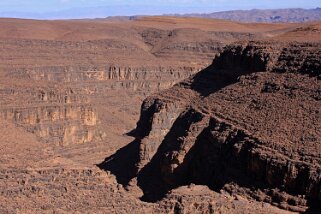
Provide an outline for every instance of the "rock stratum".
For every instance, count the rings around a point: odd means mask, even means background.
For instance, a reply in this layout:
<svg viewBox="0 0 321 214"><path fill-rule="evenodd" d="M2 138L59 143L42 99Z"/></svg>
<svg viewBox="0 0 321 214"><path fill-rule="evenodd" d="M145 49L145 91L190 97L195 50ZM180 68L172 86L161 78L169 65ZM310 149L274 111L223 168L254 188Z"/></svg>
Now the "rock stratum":
<svg viewBox="0 0 321 214"><path fill-rule="evenodd" d="M302 212L320 205L321 199L321 132L321 103L320 94L321 90L320 43L279 43L264 41L260 42L247 42L230 45L214 60L211 66L169 89L148 98L142 103L141 114L136 130L132 133L136 138L127 152L125 147L110 159L102 165L113 172L118 157L127 154L127 158L132 157L132 174L124 175L116 171L120 181L130 186L135 182L141 187L143 200L152 201L161 199L167 191L179 186L191 184L206 185L215 191L226 192L268 203L289 211ZM128 152L136 150L137 154L128 156Z"/></svg>
<svg viewBox="0 0 321 214"><path fill-rule="evenodd" d="M141 213L290 213L286 210L310 211L320 200L316 196L318 181L311 167L318 171L319 114L316 110L319 104L319 61L320 23L288 24L249 24L218 20L170 17L139 17L133 20L83 20L45 21L10 19L0 19L0 141L0 213L81 213L85 211L93 213L127 213L133 211ZM269 182L264 182L264 166L269 166ZM216 139L222 144L221 154L212 145L218 146ZM275 170L287 178L275 179ZM257 180L246 174L253 171ZM204 143L207 137L213 144ZM285 111L285 105L294 110ZM305 98L300 105L296 101ZM132 132L138 120L138 128ZM273 153L273 164L269 159ZM303 187L294 191L299 184ZM269 118L274 122L265 123ZM144 102L141 114L140 105ZM221 176L215 177L222 170Z"/></svg>

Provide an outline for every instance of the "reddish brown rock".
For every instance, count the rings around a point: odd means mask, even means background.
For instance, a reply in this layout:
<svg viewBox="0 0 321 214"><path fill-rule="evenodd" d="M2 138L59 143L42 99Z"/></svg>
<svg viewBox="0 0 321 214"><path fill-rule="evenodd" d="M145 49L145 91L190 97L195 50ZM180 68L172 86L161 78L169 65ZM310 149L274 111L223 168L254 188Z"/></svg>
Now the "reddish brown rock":
<svg viewBox="0 0 321 214"><path fill-rule="evenodd" d="M145 100L137 129L143 138L140 145L140 167L143 175L148 168L154 167L153 171L159 173L168 188L190 183L205 184L215 190L225 190L233 194L247 195L259 201L264 201L288 210L299 211L320 204L321 172L320 164L321 118L319 93L321 89L320 76L320 43L288 43L252 42L232 45L226 48L210 67L166 91ZM175 106L175 112L167 106Z"/></svg>

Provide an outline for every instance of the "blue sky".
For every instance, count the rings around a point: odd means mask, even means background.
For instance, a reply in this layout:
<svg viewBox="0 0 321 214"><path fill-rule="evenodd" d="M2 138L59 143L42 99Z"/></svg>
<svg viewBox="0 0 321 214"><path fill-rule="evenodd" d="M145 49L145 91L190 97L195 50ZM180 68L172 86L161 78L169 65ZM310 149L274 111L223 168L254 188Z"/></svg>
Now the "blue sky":
<svg viewBox="0 0 321 214"><path fill-rule="evenodd" d="M107 8L108 12L104 12L113 15L152 15L157 14L180 13L205 12L212 12L228 10L245 9L260 9L291 8L299 7L304 8L312 8L321 7L321 0L111 0L34 0L0 0L0 14L12 14L12 12L21 13L56 13L63 10L66 14L72 11L72 14L76 14L78 10L69 10L73 8L95 8L102 7ZM80 11L79 16L82 16Z"/></svg>

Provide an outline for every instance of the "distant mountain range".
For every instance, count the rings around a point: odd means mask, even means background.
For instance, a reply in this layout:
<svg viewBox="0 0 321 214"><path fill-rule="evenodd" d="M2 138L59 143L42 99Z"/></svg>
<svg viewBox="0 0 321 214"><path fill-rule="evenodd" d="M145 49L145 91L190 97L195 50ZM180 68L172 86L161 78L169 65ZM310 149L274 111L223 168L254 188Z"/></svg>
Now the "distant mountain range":
<svg viewBox="0 0 321 214"><path fill-rule="evenodd" d="M15 18L38 19L50 19L48 20L57 19L90 19L111 17L120 16L132 16L141 15L156 14L161 15L165 13L179 13L177 14L192 13L196 9L188 6L182 6L175 8L170 8L163 6L156 7L152 5L147 5L143 6L139 5L112 5L110 6L84 7L74 8L70 9L47 12L40 11L38 12L22 12L16 11L0 12L0 17Z"/></svg>
<svg viewBox="0 0 321 214"><path fill-rule="evenodd" d="M192 13L182 14L187 11L191 11L191 8L182 9L176 13L178 14L166 14L165 16L195 17L219 19L223 19L241 22L257 22L264 23L287 22L303 22L321 20L321 8L309 9L294 8L286 9L282 9L260 10L256 9L250 10L239 10L219 12L200 14L202 13ZM81 19L88 18L92 19L97 18L115 17L120 16L124 19L128 19L136 15L144 15L148 11L152 14L158 14L160 8L149 7L125 6L113 6L111 7L102 7L80 8L76 8L62 11L50 12L29 13L27 12L4 12L0 13L0 17L17 18L42 19ZM133 11L128 13L128 17L122 15L126 11Z"/></svg>
<svg viewBox="0 0 321 214"><path fill-rule="evenodd" d="M301 22L314 21L321 20L321 8L311 9L292 8L290 9L282 9L260 10L256 9L250 10L238 10L232 11L218 12L206 14L186 14L181 16L190 17L198 17L207 18L222 19L234 21L245 22L256 22L265 23L288 22L286 23L295 22Z"/></svg>
<svg viewBox="0 0 321 214"><path fill-rule="evenodd" d="M82 19L87 18L91 19L98 18L104 18L110 16L116 16L120 15L122 11L128 10L129 9L125 6L114 6L110 7L96 7L80 8L76 8L58 11L50 12L18 12L14 11L4 12L0 13L0 17L15 18L38 19L50 19L48 20L57 19Z"/></svg>

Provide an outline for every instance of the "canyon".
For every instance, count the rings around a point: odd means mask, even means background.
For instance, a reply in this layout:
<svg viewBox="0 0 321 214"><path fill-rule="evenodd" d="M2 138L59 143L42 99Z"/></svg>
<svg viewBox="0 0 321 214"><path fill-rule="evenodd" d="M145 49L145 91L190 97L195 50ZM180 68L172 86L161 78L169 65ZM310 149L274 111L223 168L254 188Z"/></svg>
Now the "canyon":
<svg viewBox="0 0 321 214"><path fill-rule="evenodd" d="M0 131L0 213L83 213L126 213L134 211L144 213L272 213L317 212L321 199L320 161L321 117L320 111L321 29L319 22L282 24L241 23L211 19L155 16L151 17L138 17L132 20L103 19L91 20L44 21L13 19L0 19Z"/></svg>

